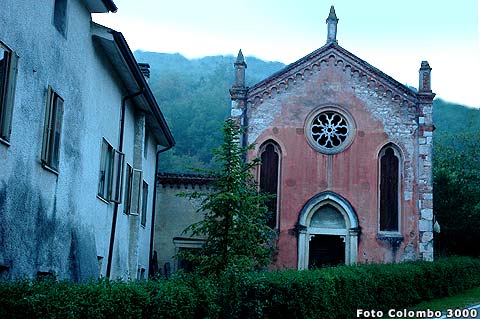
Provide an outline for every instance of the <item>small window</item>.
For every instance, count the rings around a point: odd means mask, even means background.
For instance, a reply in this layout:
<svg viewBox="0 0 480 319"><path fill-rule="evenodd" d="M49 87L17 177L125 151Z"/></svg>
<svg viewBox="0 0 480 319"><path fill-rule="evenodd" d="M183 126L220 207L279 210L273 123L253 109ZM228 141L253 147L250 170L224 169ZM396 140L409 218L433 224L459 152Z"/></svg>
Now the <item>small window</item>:
<svg viewBox="0 0 480 319"><path fill-rule="evenodd" d="M380 231L393 232L399 232L399 205L400 183L400 156L397 150L391 146L386 146L380 153L380 179L379 183L380 199L380 218L379 222L380 226Z"/></svg>
<svg viewBox="0 0 480 319"><path fill-rule="evenodd" d="M144 159L147 159L148 151L149 134L149 132L147 128L148 127L145 127L144 142Z"/></svg>
<svg viewBox="0 0 480 319"><path fill-rule="evenodd" d="M58 31L59 32L64 36L66 36L67 22L67 0L55 0L54 8L53 23L53 24Z"/></svg>
<svg viewBox="0 0 480 319"><path fill-rule="evenodd" d="M103 139L101 155L100 172L98 192L98 195L105 200L118 203L121 203L122 196L121 195L123 175L123 170L124 154L116 150L104 139Z"/></svg>
<svg viewBox="0 0 480 319"><path fill-rule="evenodd" d="M9 266L1 265L0 263L0 282L6 281L10 279L10 273L9 275L10 268Z"/></svg>
<svg viewBox="0 0 480 319"><path fill-rule="evenodd" d="M15 53L2 43L0 41L0 140L7 142L10 140L11 129L13 110L17 69L17 63L18 57Z"/></svg>
<svg viewBox="0 0 480 319"><path fill-rule="evenodd" d="M145 227L146 225L147 210L148 198L148 184L144 181L143 180L142 197L142 206L141 221L141 225Z"/></svg>
<svg viewBox="0 0 480 319"><path fill-rule="evenodd" d="M198 264L192 261L181 258L178 258L177 265L177 270L181 269L186 272L192 272L197 268ZM178 250L179 253L186 253L190 254L197 255L201 252L201 247L197 248L198 247L180 247Z"/></svg>
<svg viewBox="0 0 480 319"><path fill-rule="evenodd" d="M42 164L45 167L52 169L56 172L58 172L59 166L59 161L63 115L64 109L64 100L49 86L48 92L45 116L43 140L42 154L41 158Z"/></svg>
<svg viewBox="0 0 480 319"><path fill-rule="evenodd" d="M137 273L137 280L145 280L146 269L142 267L143 268L138 268Z"/></svg>

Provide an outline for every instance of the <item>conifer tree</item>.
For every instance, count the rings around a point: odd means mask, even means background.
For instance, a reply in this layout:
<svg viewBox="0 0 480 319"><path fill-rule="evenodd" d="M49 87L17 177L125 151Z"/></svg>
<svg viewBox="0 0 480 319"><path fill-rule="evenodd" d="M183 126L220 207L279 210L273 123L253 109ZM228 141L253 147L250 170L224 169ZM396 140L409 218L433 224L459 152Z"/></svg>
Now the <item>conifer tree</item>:
<svg viewBox="0 0 480 319"><path fill-rule="evenodd" d="M193 198L202 198L202 202L198 212L205 216L202 220L188 227L185 232L206 239L199 253L195 254L184 252L177 257L185 259L197 265L197 269L204 274L222 274L225 270L242 271L249 271L261 269L270 264L274 250L275 231L266 225L268 209L266 203L272 196L260 192L253 174L256 166L260 164L259 158L246 162L242 159L253 146L241 147L239 141L241 130L233 120L227 120L223 126L223 143L218 149L214 150L215 161L219 163L219 170L209 172L215 178L210 192L195 192L189 195L183 195Z"/></svg>

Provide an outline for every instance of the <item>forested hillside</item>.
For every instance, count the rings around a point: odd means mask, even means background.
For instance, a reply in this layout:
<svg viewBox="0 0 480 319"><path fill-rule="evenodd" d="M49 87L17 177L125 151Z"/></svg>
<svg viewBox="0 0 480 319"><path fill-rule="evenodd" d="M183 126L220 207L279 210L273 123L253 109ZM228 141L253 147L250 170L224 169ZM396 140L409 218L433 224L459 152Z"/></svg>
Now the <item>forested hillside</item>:
<svg viewBox="0 0 480 319"><path fill-rule="evenodd" d="M149 83L171 129L176 141L175 147L170 151L163 154L160 163L160 170L167 172L187 172L190 167L199 168L211 168L212 149L217 147L221 141L221 127L223 120L229 116L230 108L230 96L228 91L232 84L234 75L233 64L237 57L231 56L215 56L189 60L178 54L167 54L137 51L135 55L138 61L151 64L151 76ZM247 57L247 85L252 85L284 67L283 63L275 62L267 62L251 57Z"/></svg>

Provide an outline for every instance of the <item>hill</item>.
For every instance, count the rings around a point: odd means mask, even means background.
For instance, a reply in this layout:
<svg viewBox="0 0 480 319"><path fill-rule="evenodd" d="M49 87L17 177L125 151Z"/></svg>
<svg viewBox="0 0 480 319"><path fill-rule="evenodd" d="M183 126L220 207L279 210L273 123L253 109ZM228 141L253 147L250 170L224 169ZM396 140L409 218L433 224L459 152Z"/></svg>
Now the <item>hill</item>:
<svg viewBox="0 0 480 319"><path fill-rule="evenodd" d="M229 91L234 79L234 73L233 64L236 58L232 56L213 56L189 60L179 54L170 54L136 51L135 56L138 61L151 64L151 76L149 84L162 110L176 140L176 145L174 149L162 155L160 170L179 173L188 171L188 167L203 168L212 168L212 150L221 144L221 134L220 130L223 120L229 116L231 102ZM284 67L281 62L268 62L252 57L247 57L246 61L248 65L247 85L252 85Z"/></svg>

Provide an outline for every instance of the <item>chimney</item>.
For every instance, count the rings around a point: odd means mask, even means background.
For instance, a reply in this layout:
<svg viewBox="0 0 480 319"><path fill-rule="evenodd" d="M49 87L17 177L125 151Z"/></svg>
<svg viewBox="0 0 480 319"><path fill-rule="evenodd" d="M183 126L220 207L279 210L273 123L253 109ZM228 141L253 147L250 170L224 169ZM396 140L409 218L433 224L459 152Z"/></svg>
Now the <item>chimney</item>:
<svg viewBox="0 0 480 319"><path fill-rule="evenodd" d="M140 69L141 72L146 79L149 79L150 77L150 65L147 63L138 63L138 65Z"/></svg>

